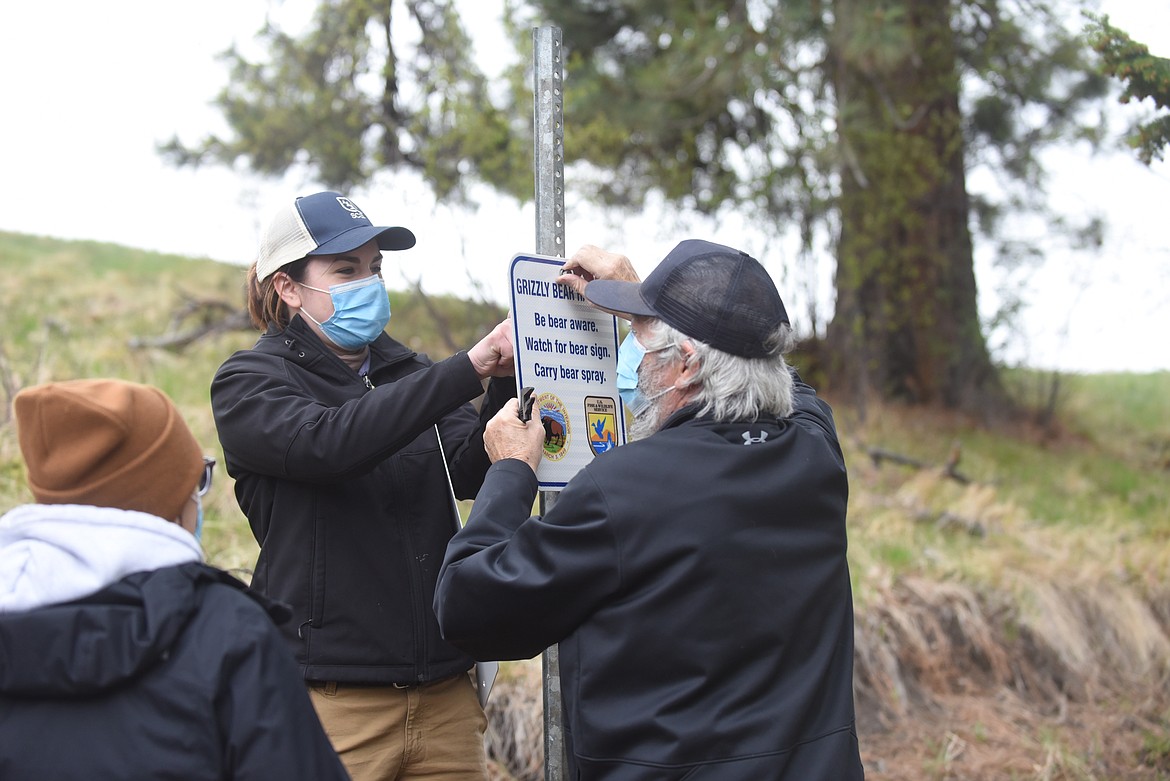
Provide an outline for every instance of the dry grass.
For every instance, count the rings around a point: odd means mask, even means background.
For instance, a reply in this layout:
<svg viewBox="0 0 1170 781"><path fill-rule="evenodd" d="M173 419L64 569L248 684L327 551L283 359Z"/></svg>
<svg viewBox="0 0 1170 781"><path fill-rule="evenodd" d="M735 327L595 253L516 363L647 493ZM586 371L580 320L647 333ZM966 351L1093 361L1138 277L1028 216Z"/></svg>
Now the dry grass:
<svg viewBox="0 0 1170 781"><path fill-rule="evenodd" d="M544 777L543 756L544 731L541 663L538 659L526 662L504 663L486 709L489 725L487 737L488 756L493 768L493 779L513 779L517 781L540 781Z"/></svg>
<svg viewBox="0 0 1170 781"><path fill-rule="evenodd" d="M960 780L1099 781L1126 779L1149 781L1170 778L1170 759L1165 736L1170 735L1170 647L1166 627L1145 599L1117 583L1071 583L1060 587L1041 581L1028 582L1035 599L1022 606L1010 592L984 592L963 584L908 577L880 589L858 614L856 628L855 685L863 759L870 781ZM542 777L540 662L530 662L532 673L499 683L489 708L491 752L500 778L536 781Z"/></svg>

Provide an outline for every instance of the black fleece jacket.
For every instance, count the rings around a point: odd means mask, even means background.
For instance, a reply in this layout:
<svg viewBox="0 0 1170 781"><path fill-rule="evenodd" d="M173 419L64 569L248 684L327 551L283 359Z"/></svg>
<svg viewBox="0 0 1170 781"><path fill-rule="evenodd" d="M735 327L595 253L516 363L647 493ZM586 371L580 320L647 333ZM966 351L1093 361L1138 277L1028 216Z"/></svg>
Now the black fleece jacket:
<svg viewBox="0 0 1170 781"><path fill-rule="evenodd" d="M847 475L830 408L797 378L794 414L782 419L724 423L696 416L694 407L676 411L656 434L601 454L573 478L544 516L529 517L538 481L522 461L507 459L492 465L464 529L452 540L439 580L435 608L449 641L482 659L527 658L558 642L567 750L573 779L617 781L857 781L862 778L852 695L853 615L846 538Z"/></svg>
<svg viewBox="0 0 1170 781"><path fill-rule="evenodd" d="M251 349L235 353L219 369L211 385L211 401L228 473L235 478L235 494L261 548L251 585L263 593L290 605L294 614L285 634L307 680L378 684L410 684L437 680L470 669L472 659L443 640L431 607L435 582L446 545L459 525L451 488L461 498L474 498L490 463L482 446L483 425L515 392L513 379L491 381L480 416L470 402L485 391L465 352L435 363L383 334L372 344L369 372L365 379L340 360L298 316L285 331L271 330Z"/></svg>
<svg viewBox="0 0 1170 781"><path fill-rule="evenodd" d="M119 780L142 779L337 781L349 778L319 723L290 655L272 622L288 619L288 609L264 599L227 574L197 562L133 574L83 599L0 616L0 777L7 781L53 779Z"/></svg>

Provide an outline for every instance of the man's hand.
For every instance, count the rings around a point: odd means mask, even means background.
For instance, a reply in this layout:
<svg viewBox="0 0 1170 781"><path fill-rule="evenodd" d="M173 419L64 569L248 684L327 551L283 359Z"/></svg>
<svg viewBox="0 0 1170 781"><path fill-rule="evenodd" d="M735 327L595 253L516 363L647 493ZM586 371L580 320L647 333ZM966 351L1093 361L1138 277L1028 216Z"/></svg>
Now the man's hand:
<svg viewBox="0 0 1170 781"><path fill-rule="evenodd" d="M606 279L630 282L639 282L640 280L629 259L623 255L607 251L592 245L583 245L562 267L562 272L556 281L583 295L586 284L595 279Z"/></svg>
<svg viewBox="0 0 1170 781"><path fill-rule="evenodd" d="M525 462L535 473L542 457L545 434L539 415L535 415L526 423L520 420L518 414L518 403L516 399L510 399L486 425L484 436L485 450L493 463L503 459L513 458Z"/></svg>
<svg viewBox="0 0 1170 781"><path fill-rule="evenodd" d="M510 318L500 323L487 335L468 351L468 355L476 372L481 378L510 376L514 375L514 346L512 336L512 326Z"/></svg>

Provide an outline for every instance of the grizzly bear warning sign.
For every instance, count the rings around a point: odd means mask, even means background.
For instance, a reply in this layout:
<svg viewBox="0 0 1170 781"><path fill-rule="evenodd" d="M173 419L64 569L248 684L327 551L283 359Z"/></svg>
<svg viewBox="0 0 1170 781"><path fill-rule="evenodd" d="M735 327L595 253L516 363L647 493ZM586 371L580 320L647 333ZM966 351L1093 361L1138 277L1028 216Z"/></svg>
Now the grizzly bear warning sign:
<svg viewBox="0 0 1170 781"><path fill-rule="evenodd" d="M591 459L625 442L625 414L616 386L617 318L593 307L578 293L556 282L565 259L538 255L516 255L509 266L512 316L514 332L517 391L524 387L534 387L533 415L539 414L545 433L543 456L537 475L541 490L559 490Z"/></svg>

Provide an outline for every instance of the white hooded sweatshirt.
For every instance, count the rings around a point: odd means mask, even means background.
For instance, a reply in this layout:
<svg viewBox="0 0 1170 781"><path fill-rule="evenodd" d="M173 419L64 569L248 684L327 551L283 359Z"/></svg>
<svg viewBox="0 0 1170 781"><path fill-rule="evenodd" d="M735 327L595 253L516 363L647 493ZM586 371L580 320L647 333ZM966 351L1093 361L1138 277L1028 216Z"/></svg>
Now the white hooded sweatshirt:
<svg viewBox="0 0 1170 781"><path fill-rule="evenodd" d="M194 536L175 523L142 512L84 505L53 505L31 504L17 507L0 518L0 613L18 612L77 599L98 591L132 573L203 560L202 551Z"/></svg>

